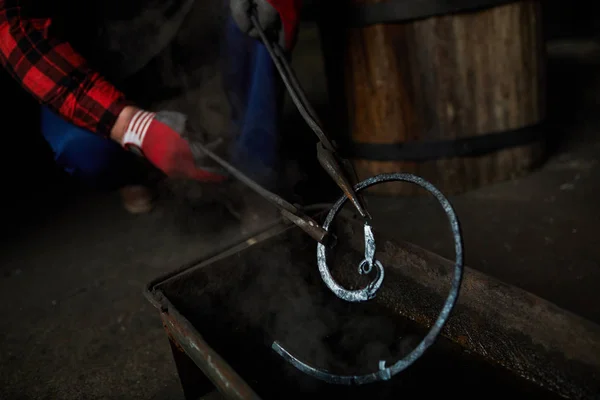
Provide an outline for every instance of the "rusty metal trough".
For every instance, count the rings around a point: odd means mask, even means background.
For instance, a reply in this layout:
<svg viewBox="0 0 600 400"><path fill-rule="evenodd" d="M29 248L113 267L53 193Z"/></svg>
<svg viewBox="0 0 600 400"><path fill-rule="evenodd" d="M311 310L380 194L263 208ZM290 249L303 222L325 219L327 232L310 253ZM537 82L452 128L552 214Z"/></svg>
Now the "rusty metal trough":
<svg viewBox="0 0 600 400"><path fill-rule="evenodd" d="M276 224L256 236L206 259L156 280L147 286L146 297L158 308L169 339L186 399L197 399L217 388L226 399L305 399L307 395L316 394L348 399L429 398L435 395L498 398L552 399L556 398L593 399L600 393L600 327L529 293L467 268L458 302L439 340L411 368L387 381L358 386L332 385L312 378L295 369L270 348L275 339L304 361L334 373L351 374L370 372L376 369L379 360L394 362L413 348L436 317L448 291L453 266L449 261L412 245L388 239L376 232L379 259L386 267L386 278L375 299L361 304L343 302L326 288L316 268L315 242L298 228ZM335 279L347 288L358 288L366 278L357 273L357 265L363 256L362 225L346 216L338 218L335 226L339 240L330 266Z"/></svg>

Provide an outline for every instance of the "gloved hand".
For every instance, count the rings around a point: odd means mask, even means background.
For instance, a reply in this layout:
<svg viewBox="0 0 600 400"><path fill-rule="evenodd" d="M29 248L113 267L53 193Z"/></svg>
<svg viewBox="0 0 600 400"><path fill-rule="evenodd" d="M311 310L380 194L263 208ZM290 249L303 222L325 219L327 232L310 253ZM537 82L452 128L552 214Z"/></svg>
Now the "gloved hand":
<svg viewBox="0 0 600 400"><path fill-rule="evenodd" d="M180 113L168 111L163 111L156 113L140 110L133 115L122 140L122 144L125 148L139 152L155 166L170 177L191 179L204 182L219 182L225 180L225 176L196 166L195 161L188 143L179 135L185 129L186 117Z"/></svg>
<svg viewBox="0 0 600 400"><path fill-rule="evenodd" d="M259 37L250 19L251 13L255 13L262 28L266 33L280 44L284 49L291 50L295 43L301 5L301 0L230 0L230 7L233 18L241 31L255 38Z"/></svg>

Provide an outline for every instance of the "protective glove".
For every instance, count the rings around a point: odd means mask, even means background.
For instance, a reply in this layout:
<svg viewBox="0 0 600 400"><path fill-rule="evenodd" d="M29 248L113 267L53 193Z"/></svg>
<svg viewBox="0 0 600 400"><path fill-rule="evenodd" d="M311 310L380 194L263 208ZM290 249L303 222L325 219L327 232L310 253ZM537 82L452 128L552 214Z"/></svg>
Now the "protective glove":
<svg viewBox="0 0 600 400"><path fill-rule="evenodd" d="M254 38L259 38L258 31L257 33L250 19L250 15L254 12L261 26L265 33L280 44L284 49L291 50L295 43L301 7L301 0L230 0L230 7L233 18L241 31Z"/></svg>
<svg viewBox="0 0 600 400"><path fill-rule="evenodd" d="M220 182L227 178L223 175L197 166L188 143L179 134L185 129L186 117L180 113L168 111L163 111L156 113L140 110L133 116L123 137L122 144L125 148L139 153L169 177L191 179L203 182Z"/></svg>

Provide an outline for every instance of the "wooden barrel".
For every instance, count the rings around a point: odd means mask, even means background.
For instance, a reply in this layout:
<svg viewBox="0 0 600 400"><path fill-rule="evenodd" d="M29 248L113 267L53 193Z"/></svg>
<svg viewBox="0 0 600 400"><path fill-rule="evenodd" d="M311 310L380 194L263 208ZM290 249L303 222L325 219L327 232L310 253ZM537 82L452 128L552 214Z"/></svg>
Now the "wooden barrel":
<svg viewBox="0 0 600 400"><path fill-rule="evenodd" d="M380 19L350 24L346 30L332 27L331 19L339 10L324 10L320 30L334 116L331 132L338 132L336 139L346 156L351 158L361 179L385 172L407 172L419 175L435 184L447 194L454 194L523 175L540 163L544 155L543 133L540 126L545 118L545 51L541 26L541 6L539 1L495 1L497 5L437 15L433 3L443 6L458 0L386 0L397 5L430 4L430 16L399 21L381 11L372 13ZM404 195L420 192L414 186L405 184L387 184L373 189L380 193ZM355 0L348 5L351 9L364 11L387 2L382 0ZM409 7L399 13L410 14L413 10ZM351 19L353 14L348 12L343 18Z"/></svg>

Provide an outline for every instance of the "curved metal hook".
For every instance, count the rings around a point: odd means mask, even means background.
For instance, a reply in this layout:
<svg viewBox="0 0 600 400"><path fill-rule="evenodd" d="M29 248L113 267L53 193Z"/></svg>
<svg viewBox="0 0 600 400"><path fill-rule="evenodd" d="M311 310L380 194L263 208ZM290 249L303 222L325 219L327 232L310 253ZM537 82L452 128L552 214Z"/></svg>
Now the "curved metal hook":
<svg viewBox="0 0 600 400"><path fill-rule="evenodd" d="M432 327L416 348L403 358L390 367L385 367L385 361L379 361L379 370L370 374L358 375L337 375L311 366L299 360L286 350L276 341L272 344L272 348L287 361L306 374L329 383L349 385L355 384L359 385L388 379L407 368L423 355L426 350L433 344L446 322L457 300L462 280L463 270L463 243L458 219L450 203L438 189L426 180L411 174L396 173L377 175L357 184L354 191L358 192L379 183L395 181L402 181L417 184L432 194L442 206L449 220L455 244L455 255L454 274L449 294L439 315ZM333 279L326 265L325 246L318 244L317 256L322 277L329 288L339 297L345 300L349 298L353 301L362 301L374 297L373 283L368 287L360 291L349 291L338 285ZM323 226L327 230L347 199L345 195L337 201L330 211ZM378 282L383 280L383 270L374 283Z"/></svg>
<svg viewBox="0 0 600 400"><path fill-rule="evenodd" d="M353 290L347 290L337 283L331 274L327 265L326 246L322 245L317 247L317 260L319 271L323 280L329 288L338 297L349 302L363 302L374 298L377 292L381 286L385 275L383 266L379 261L375 259L375 241L371 226L367 221L364 225L365 251L365 258L360 264L358 270L359 274L364 275L370 274L374 266L378 269L374 280L363 289ZM342 202L339 201L333 205L323 225L323 229L328 232L330 224L338 214L348 197L344 197Z"/></svg>

